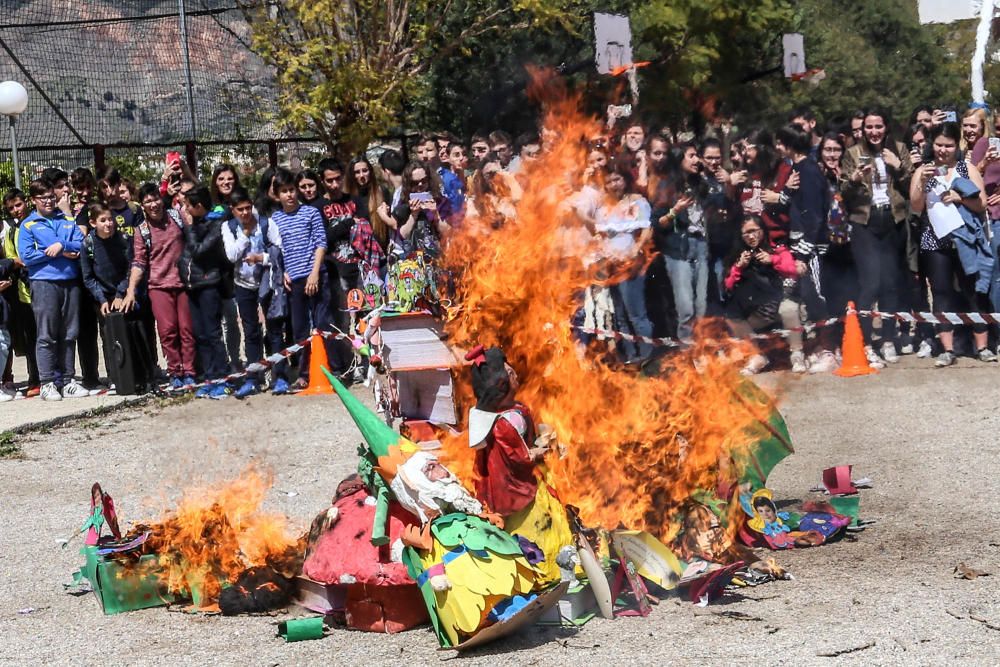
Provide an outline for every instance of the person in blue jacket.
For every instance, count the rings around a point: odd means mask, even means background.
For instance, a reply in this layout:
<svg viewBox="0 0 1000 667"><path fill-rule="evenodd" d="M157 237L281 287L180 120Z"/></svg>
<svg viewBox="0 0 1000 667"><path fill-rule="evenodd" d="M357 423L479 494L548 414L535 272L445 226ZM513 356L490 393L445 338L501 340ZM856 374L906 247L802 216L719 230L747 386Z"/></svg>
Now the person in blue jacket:
<svg viewBox="0 0 1000 667"><path fill-rule="evenodd" d="M50 401L89 396L90 392L75 381L75 350L81 294L79 258L82 247L83 237L77 225L57 209L57 200L51 184L43 180L34 180L29 185L29 192L35 211L22 222L18 243L18 253L27 270L31 286L32 305L37 327L36 353L41 386L40 397Z"/></svg>

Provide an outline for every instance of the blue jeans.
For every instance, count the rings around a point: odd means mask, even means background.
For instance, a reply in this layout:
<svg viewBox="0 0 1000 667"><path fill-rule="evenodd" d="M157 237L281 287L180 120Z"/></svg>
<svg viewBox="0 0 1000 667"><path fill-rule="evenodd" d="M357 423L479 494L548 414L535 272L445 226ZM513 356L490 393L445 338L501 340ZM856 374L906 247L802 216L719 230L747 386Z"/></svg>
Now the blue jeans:
<svg viewBox="0 0 1000 667"><path fill-rule="evenodd" d="M258 290L249 289L236 284L234 291L234 299L237 306L243 330L247 365L258 362L264 355L264 337L266 336L272 350L279 351L284 347L283 340L283 320L277 319L266 320L263 330L260 322ZM279 361L272 369L273 379L283 378L287 379L287 361ZM263 381L263 371L252 377L258 381Z"/></svg>
<svg viewBox="0 0 1000 667"><path fill-rule="evenodd" d="M675 258L664 255L664 260L673 291L678 324L677 336L682 340L688 340L692 337L694 320L704 316L706 308L709 269L708 260L708 245L704 238L688 237L686 257Z"/></svg>
<svg viewBox="0 0 1000 667"><path fill-rule="evenodd" d="M616 326L620 331L629 328L635 336L652 337L652 324L648 317L645 299L645 273L641 274L622 282L615 286L624 314L620 317L616 303ZM633 348L635 352L627 355L629 362L647 358L651 354L653 347L648 343L636 343Z"/></svg>

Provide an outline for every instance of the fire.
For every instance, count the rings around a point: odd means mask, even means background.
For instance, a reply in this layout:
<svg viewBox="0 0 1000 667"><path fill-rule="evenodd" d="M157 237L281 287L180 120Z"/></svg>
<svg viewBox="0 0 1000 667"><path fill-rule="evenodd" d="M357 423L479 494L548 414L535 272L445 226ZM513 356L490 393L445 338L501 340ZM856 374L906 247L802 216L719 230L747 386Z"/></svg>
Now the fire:
<svg viewBox="0 0 1000 667"><path fill-rule="evenodd" d="M267 565L279 571L298 569L294 564L302 550L297 538L291 532L285 515L262 511L261 506L272 482L271 477L250 466L238 478L210 487L186 489L175 508L154 523L137 528L153 532L145 548L159 556L160 574L168 591L192 597L199 607L215 605L223 587L235 583L240 574L251 567Z"/></svg>
<svg viewBox="0 0 1000 667"><path fill-rule="evenodd" d="M587 247L567 248L567 239L590 237L566 205L569 196L580 187L579 176L586 158L587 140L604 132L599 120L582 115L578 98L562 92L554 79L535 74L535 89L545 89L542 157L525 166L524 195L516 207L516 220L497 230L470 220L451 237L446 257L452 260L459 306L446 326L451 341L461 347L500 345L521 378L517 398L533 410L536 421L553 427L566 451L564 457L547 456L553 484L563 503L577 505L586 524L647 530L665 541L677 532L677 514L695 491L716 489L721 469L732 471L728 463L739 448L747 446L747 429L760 428L757 418L768 415L765 406L735 395L740 379L731 363L719 361L717 344L701 343L692 350L664 358L658 377L644 377L609 368L584 354L569 325L585 288L595 282L581 260ZM463 436L446 441L448 465L470 482L472 454ZM468 381L462 383L460 399L472 404Z"/></svg>

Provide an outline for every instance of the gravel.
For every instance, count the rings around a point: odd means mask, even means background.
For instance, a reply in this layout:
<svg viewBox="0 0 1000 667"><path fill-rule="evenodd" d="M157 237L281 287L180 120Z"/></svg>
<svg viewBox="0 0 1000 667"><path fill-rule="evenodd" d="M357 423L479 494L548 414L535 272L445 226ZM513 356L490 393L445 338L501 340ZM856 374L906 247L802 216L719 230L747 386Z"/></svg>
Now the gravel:
<svg viewBox="0 0 1000 667"><path fill-rule="evenodd" d="M853 463L856 477L873 476L875 488L862 491L862 516L878 522L857 538L815 549L776 554L796 579L747 590L703 609L675 598L664 599L648 619L593 620L580 630L531 628L515 637L468 654L462 665L724 664L739 662L825 664L837 653L839 664L996 664L1000 658L1000 570L1000 508L996 456L998 366L962 359L956 367L940 370L912 357L876 376L860 378L764 376L761 381L779 391L797 452L776 468L769 482L779 500L805 500L826 466ZM270 466L275 476L267 507L287 513L302 528L328 504L339 480L355 469L358 434L337 401L330 397L256 397L246 401L192 401L177 405L147 404L19 438L23 458L0 460L4 490L0 558L0 664L188 665L427 664L455 658L453 652L441 652L428 628L388 636L334 629L324 640L287 644L274 636L277 622L306 612L293 607L288 616L224 618L171 613L160 607L111 617L102 615L92 595L72 597L62 587L79 565L78 542L66 550L56 545L86 519L90 484L98 480L113 495L124 522L152 518L187 486L235 475L250 462ZM996 574L971 580L957 579L952 571L959 562Z"/></svg>

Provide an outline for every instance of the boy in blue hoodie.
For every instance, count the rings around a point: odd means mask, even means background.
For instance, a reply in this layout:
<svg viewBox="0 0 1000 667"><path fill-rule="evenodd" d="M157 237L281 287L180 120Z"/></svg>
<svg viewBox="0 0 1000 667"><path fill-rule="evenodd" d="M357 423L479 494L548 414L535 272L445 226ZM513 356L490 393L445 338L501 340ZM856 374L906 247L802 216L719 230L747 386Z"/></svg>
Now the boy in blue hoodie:
<svg viewBox="0 0 1000 667"><path fill-rule="evenodd" d="M76 224L68 219L57 208L57 199L50 184L42 180L33 180L28 190L36 210L22 222L18 239L18 253L27 270L31 285L32 304L37 330L36 354L42 388L40 394L43 399L51 401L88 396L90 392L74 380L75 367L74 363L80 303L80 275L79 258L82 247L83 236Z"/></svg>

